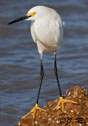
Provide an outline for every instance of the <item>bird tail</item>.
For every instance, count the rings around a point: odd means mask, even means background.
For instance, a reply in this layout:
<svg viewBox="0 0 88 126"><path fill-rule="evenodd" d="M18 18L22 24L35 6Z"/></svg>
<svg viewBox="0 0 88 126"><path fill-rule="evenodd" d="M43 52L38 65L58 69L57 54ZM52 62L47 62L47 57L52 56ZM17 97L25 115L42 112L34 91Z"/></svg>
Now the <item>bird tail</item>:
<svg viewBox="0 0 88 126"><path fill-rule="evenodd" d="M64 20L62 24L63 24L63 25L64 27L66 23L65 22Z"/></svg>

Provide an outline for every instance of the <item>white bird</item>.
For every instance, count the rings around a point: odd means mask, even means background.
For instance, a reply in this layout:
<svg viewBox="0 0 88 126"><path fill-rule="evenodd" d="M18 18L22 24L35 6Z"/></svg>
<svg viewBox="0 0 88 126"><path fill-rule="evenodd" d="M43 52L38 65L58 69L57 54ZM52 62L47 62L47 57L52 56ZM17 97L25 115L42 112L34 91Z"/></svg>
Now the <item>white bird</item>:
<svg viewBox="0 0 88 126"><path fill-rule="evenodd" d="M38 109L45 112L46 110L43 109L38 106L39 97L42 84L42 81L44 76L43 59L42 61L43 57L43 53L46 52L54 52L54 69L57 82L60 95L59 101L57 105L53 110L57 109L60 104L62 104L62 110L64 110L63 106L64 102L69 102L76 103L76 102L69 100L63 99L62 94L58 77L57 69L56 58L56 53L57 53L62 42L63 36L63 24L62 20L60 16L54 9L44 6L36 6L31 9L30 9L26 15L27 16L24 16L15 20L14 20L7 24L12 24L14 23L25 19L26 20L31 21L31 33L33 40L36 44L38 49L38 51L40 55L40 84L38 93L35 106L34 107L29 113L22 117L23 118L24 118L29 114L33 112L33 118L35 118L36 110Z"/></svg>

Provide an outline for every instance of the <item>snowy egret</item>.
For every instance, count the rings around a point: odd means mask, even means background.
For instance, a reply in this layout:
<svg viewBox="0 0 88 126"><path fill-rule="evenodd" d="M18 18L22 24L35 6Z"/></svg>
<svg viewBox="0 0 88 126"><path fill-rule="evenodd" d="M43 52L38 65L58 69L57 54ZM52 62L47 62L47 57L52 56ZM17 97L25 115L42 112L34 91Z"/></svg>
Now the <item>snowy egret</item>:
<svg viewBox="0 0 88 126"><path fill-rule="evenodd" d="M40 55L40 84L37 97L35 106L34 107L29 113L22 117L23 118L24 118L29 114L33 112L33 118L35 118L36 111L37 109L43 111L47 111L43 109L38 106L39 97L41 88L44 75L43 60L43 52L54 52L54 70L57 82L60 95L59 101L57 105L53 110L57 109L61 103L62 105L62 110L64 109L63 106L63 105L65 102L69 102L76 103L76 102L69 100L67 100L62 97L62 93L59 81L57 69L56 57L56 53L57 53L62 42L63 36L63 23L59 14L53 9L48 7L42 6L36 6L31 9L30 9L26 15L22 17L12 21L7 24L12 24L25 19L26 20L30 21L30 19L32 23L31 24L31 34L34 41L37 45L38 51Z"/></svg>

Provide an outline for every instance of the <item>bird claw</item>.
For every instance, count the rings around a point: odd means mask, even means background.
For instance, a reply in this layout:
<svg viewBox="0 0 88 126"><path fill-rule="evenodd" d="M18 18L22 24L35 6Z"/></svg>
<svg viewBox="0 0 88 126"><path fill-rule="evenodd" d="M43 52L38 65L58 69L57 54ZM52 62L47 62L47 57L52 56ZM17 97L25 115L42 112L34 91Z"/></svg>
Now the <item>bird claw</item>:
<svg viewBox="0 0 88 126"><path fill-rule="evenodd" d="M43 109L38 106L38 104L36 104L32 110L30 112L20 118L25 119L29 114L33 113L33 119L35 119L36 111L38 110L46 112L44 111L47 111Z"/></svg>
<svg viewBox="0 0 88 126"><path fill-rule="evenodd" d="M53 110L57 109L57 107L58 109L61 103L62 111L64 111L64 103L69 102L67 103L72 103L77 104L77 102L70 100L63 99L63 97L61 97L60 96L59 101L55 108L53 108Z"/></svg>

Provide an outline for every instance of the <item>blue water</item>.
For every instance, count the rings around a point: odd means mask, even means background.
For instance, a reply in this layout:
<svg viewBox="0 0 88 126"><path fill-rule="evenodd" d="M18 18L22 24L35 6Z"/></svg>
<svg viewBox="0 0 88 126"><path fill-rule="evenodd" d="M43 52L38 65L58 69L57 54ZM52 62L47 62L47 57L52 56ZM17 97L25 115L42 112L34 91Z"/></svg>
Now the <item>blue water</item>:
<svg viewBox="0 0 88 126"><path fill-rule="evenodd" d="M15 24L11 26L7 26L8 22L18 17L25 15L30 8L36 5L45 5L53 8L57 10L57 12L61 15L62 19L65 23L63 44L60 50L60 54L57 54L58 70L58 75L60 79L60 82L63 93L67 90L74 86L78 86L88 88L88 0L44 0L38 1L40 0L32 1L34 0L27 1L23 0L19 1L17 0L13 1L9 0L3 1L0 0L0 126L10 126L15 125L17 121L19 121L21 116L25 114L34 106L39 85L40 64L39 55L36 46L33 41L31 37L30 30L30 22L25 22L25 21ZM53 69L54 63L54 58L53 53L49 53L44 55L43 59L44 63L45 75L42 88L39 102L41 107L48 103L48 101L58 97L59 96L58 91L57 85Z"/></svg>

